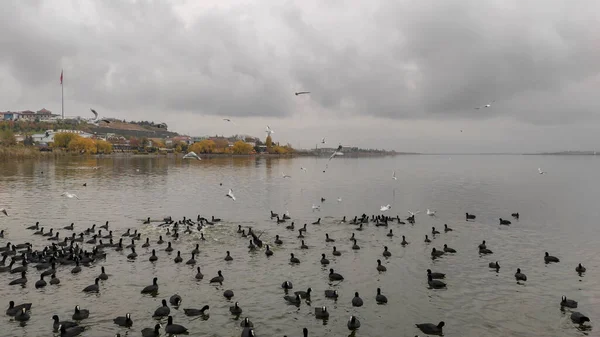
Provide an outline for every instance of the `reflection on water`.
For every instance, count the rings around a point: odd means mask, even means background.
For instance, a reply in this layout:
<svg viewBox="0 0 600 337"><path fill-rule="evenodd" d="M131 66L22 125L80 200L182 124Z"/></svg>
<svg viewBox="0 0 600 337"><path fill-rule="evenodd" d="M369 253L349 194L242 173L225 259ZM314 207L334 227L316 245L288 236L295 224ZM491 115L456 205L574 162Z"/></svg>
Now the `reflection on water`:
<svg viewBox="0 0 600 337"><path fill-rule="evenodd" d="M246 157L205 159L198 161L162 158L61 158L51 161L0 162L0 207L6 207L11 217L0 217L0 229L6 230L0 245L30 241L39 250L49 242L23 228L38 221L47 230L52 227L63 237L72 233L61 228L74 221L76 233L109 220L116 241L127 228L136 229L153 243L149 249L138 247L138 261L126 262L128 252L109 252L107 260L72 276L69 266L60 266L57 274L62 285L36 290L33 286L40 273L31 267L27 288L7 286L18 274L0 273L0 294L6 301L33 302L32 319L23 327L5 317L3 336L38 336L51 334L52 314L69 321L76 304L92 311L84 336L110 336L121 329L112 323L113 318L131 312L134 323L131 334L138 335L140 329L155 325L151 315L163 299L177 293L184 298L181 308L171 308L176 323L186 326L194 335L235 336L242 332L238 322L229 313L229 307L236 300L255 325L258 336L299 336L307 326L313 335L350 335L345 323L353 313L363 324L355 336L416 336L415 323L446 321L446 336L578 336L595 332L578 330L569 320L570 313L558 310L562 294L579 301L579 310L589 316L593 324L600 316L600 259L596 257L600 192L595 183L600 161L592 157L495 156L454 156L450 162L446 156L400 156L384 158L287 159ZM172 243L176 251L169 254L155 242L161 234L167 241L166 229L141 223L144 218L194 218L198 215L222 217L224 222L204 229L205 241L200 241L197 232ZM388 228L367 224L364 231L355 231L355 226L339 222L343 215L377 214L380 206L392 204L391 215L409 216L407 210L421 210L415 225L392 225ZM267 244L278 234L284 245L271 245L274 255L267 259L263 250L248 253L248 241L236 233L238 225L253 228ZM289 210L297 228L308 222L305 240L310 249L301 249L297 231L289 231L269 217L270 209L281 214ZM291 280L295 290L313 289L312 300L297 307L286 305L280 283ZM201 252L196 258L205 278L201 281L195 280L196 268L172 262L179 249L185 262L198 242ZM428 290L425 270L429 268L446 274L447 290ZM86 295L81 292L100 272L100 266L105 266L110 277L101 284L100 295ZM185 317L182 308L199 308L209 303L209 320ZM139 294L155 275L159 280L159 295L155 298ZM459 252L431 261L431 248L441 249L445 243ZM423 241L433 225L440 231L446 223L455 231L437 235L429 245ZM331 318L325 323L314 318L314 306L327 305ZM510 226L498 226L498 219L519 211L522 217ZM477 254L477 245L484 239L495 254L484 258ZM328 267L345 276L344 282L329 284ZM545 250L562 259L558 264L546 265L542 262ZM513 276L518 267L529 277L525 284L517 284ZM324 298L324 289L338 289L341 297L336 301ZM207 283L221 269L226 280L222 286ZM376 287L389 298L388 305L375 304ZM354 309L350 303L356 290L366 305ZM587 273L581 278L574 271L579 262L587 266ZM230 303L222 297L224 289L233 289L235 296ZM351 233L355 233L361 250L351 250ZM502 269L497 273L488 268L488 262L499 261ZM477 222L464 222L465 211L477 215ZM388 271L379 275L376 260L381 258ZM157 250L158 261L153 264L148 261L152 248ZM326 268L319 263L322 252L332 263ZM235 191L237 202L224 197L230 187ZM81 200L60 197L66 191L77 194ZM300 265L289 264L290 252L300 259ZM438 210L436 218L423 214L427 208ZM388 246L392 257L383 259L383 247ZM537 167L547 168L548 175L537 175ZM334 244L343 255L335 257L331 254ZM326 232L337 242L324 243ZM404 234L410 243L404 248L400 243ZM228 249L234 261L223 261ZM312 211L311 204L321 205L320 211ZM309 225L320 217L321 225ZM281 172L293 176L283 180ZM387 237L390 227L396 236ZM398 181L391 179L395 169Z"/></svg>

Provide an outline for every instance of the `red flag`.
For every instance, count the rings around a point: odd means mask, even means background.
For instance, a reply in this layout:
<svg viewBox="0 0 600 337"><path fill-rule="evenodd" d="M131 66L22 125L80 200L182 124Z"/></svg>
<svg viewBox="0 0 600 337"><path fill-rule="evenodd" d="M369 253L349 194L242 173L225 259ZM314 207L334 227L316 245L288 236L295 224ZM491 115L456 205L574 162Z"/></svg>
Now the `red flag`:
<svg viewBox="0 0 600 337"><path fill-rule="evenodd" d="M60 81L61 86L63 83L63 71L61 70Z"/></svg>

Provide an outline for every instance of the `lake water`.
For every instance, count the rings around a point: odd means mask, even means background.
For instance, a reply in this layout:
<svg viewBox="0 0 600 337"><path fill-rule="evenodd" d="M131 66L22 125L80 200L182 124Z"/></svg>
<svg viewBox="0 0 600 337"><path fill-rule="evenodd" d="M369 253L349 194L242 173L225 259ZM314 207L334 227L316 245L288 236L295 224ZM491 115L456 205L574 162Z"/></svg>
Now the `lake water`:
<svg viewBox="0 0 600 337"><path fill-rule="evenodd" d="M283 159L247 158L218 158L195 161L151 158L58 159L53 161L0 162L0 207L7 207L10 217L0 216L0 228L6 231L0 244L30 242L39 250L49 242L24 228L39 221L42 227L58 229L62 238L74 232L59 229L73 222L77 233L108 220L117 240L126 229L136 229L152 241L149 250L137 243L138 259L127 263L128 250L119 253L107 247L108 258L72 276L70 266L59 266L57 274L62 284L38 290L33 286L40 273L31 264L26 288L7 284L19 274L0 273L0 296L7 306L9 300L33 303L30 320L24 327L3 315L0 336L51 336L53 314L64 320L70 320L75 304L90 310L91 316L81 324L89 328L82 336L110 336L127 330L113 324L112 318L130 313L135 324L128 335L139 336L141 329L156 324L151 315L163 299L177 293L184 298L180 309L170 308L175 322L186 326L194 336L240 336L241 328L228 309L236 300L254 324L257 336L302 336L302 327L308 327L310 336L349 336L346 324L350 315L356 315L362 324L355 336L421 336L414 323L445 321L445 336L600 336L596 329L582 331L570 321L568 312L561 312L559 304L562 294L579 302L579 310L590 317L593 326L600 316L599 184L600 158L589 156L418 156L374 158L305 158ZM142 224L141 219L188 218L196 219L197 215L222 217L223 222L203 229L206 241L200 242L196 233L172 242L176 252L169 254L155 242L167 229ZM420 210L414 225L391 224L395 237L386 237L389 229L369 223L361 232L353 225L339 223L342 216L381 214L379 207L390 203L389 215L409 216L408 210ZM267 258L263 249L249 254L247 240L236 233L238 226L253 228L267 244L278 234L285 244L273 248L274 256ZM295 291L313 287L312 302L297 307L285 304L281 282L291 280ZM270 209L281 214L288 210L297 228L308 222L305 241L310 249L301 251L297 231L290 231L269 217ZM194 267L172 262L178 249L186 262L196 243L201 243L197 260L206 278L196 282ZM426 269L447 273L448 290L428 290ZM80 292L100 273L100 266L105 266L111 278L101 283L99 296ZM321 254L325 252L335 270L346 278L340 284L329 284L328 269L319 264ZM184 316L182 308L198 308L210 304L210 318L206 320ZM445 243L459 253L431 261L431 247L441 249ZM144 286L151 284L154 276L158 277L159 294L156 298L139 293ZM314 306L326 305L331 315L326 324L314 317ZM480 258L477 247L484 239L494 254ZM529 277L525 285L517 284L513 276L518 267ZM442 232L429 245L423 242L433 225ZM220 268L226 280L222 286L208 284ZM545 250L561 259L560 263L546 265L543 258ZM375 298L377 286L389 300L387 305L376 305ZM341 297L336 301L324 298L325 289L338 289ZM350 304L356 290L366 303L357 309ZM353 251L349 237L355 232L361 250ZM581 278L574 270L579 262L589 270ZM379 275L376 260L381 258L388 271ZM231 302L221 295L226 288L236 292ZM498 274L487 267L494 260L502 265ZM302 260L298 266L289 264L290 252ZM152 247L157 249L158 262L148 262ZM513 221L512 226L498 226L500 216ZM476 221L465 222L465 211L477 215ZM77 194L80 200L60 197L66 191ZM393 256L382 258L383 246L388 246ZM334 245L343 253L339 258L330 255ZM436 209L437 217L424 215L426 208ZM230 187L238 201L224 197ZM406 248L399 245L404 234L410 243ZM325 243L325 233L338 240L334 243ZM455 230L446 234L442 230L445 223ZM223 261L228 249L235 260ZM520 220L511 219L512 212L520 212ZM318 218L322 218L321 225L310 225ZM549 173L538 175L538 166ZM320 205L320 211L313 211L311 205ZM398 180L391 179L394 169Z"/></svg>

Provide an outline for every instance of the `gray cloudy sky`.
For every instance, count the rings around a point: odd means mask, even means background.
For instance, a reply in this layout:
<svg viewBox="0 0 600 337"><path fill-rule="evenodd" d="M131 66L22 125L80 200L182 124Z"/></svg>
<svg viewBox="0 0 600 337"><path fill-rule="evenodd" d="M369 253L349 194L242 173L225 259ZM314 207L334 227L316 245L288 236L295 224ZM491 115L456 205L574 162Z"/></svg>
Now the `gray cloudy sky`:
<svg viewBox="0 0 600 337"><path fill-rule="evenodd" d="M274 140L291 142L295 147L311 147L325 135L330 143L424 152L536 151L574 149L595 149L600 139L599 97L600 83L600 1L594 0L421 0L417 1L361 0L105 0L2 0L0 10L0 111L47 108L60 113L60 68L65 74L65 115L88 115L91 106L107 117L164 121L172 130L193 135L242 133L263 136L267 123L275 130ZM309 90L312 95L295 97L294 91ZM473 108L494 101L491 108L479 110ZM223 117L233 118L235 125L222 122Z"/></svg>

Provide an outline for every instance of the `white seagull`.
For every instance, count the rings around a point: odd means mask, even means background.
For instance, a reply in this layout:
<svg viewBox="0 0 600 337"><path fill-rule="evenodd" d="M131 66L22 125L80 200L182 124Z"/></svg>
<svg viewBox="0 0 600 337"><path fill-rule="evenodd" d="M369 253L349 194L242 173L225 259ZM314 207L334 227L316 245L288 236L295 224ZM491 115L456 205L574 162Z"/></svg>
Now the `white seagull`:
<svg viewBox="0 0 600 337"><path fill-rule="evenodd" d="M409 210L408 209L408 213L412 215L410 216L415 216L415 215L420 213L420 211L413 212Z"/></svg>
<svg viewBox="0 0 600 337"><path fill-rule="evenodd" d="M338 147L329 158L329 161L333 159L336 156L344 155L342 151L341 153L342 147L342 145L339 145Z"/></svg>
<svg viewBox="0 0 600 337"><path fill-rule="evenodd" d="M229 122L233 124L235 124L231 119L227 118L223 118L224 121Z"/></svg>
<svg viewBox="0 0 600 337"><path fill-rule="evenodd" d="M299 168L304 172L306 173L307 171L308 170L304 167Z"/></svg>
<svg viewBox="0 0 600 337"><path fill-rule="evenodd" d="M320 210L320 206L318 205L312 204L312 208L313 212L316 210Z"/></svg>
<svg viewBox="0 0 600 337"><path fill-rule="evenodd" d="M433 210L427 209L427 215L431 216L435 216L436 212L437 211Z"/></svg>
<svg viewBox="0 0 600 337"><path fill-rule="evenodd" d="M340 196L337 200L338 202L342 202L342 198Z"/></svg>
<svg viewBox="0 0 600 337"><path fill-rule="evenodd" d="M8 214L5 208L1 208L0 211L1 212L6 216L8 216Z"/></svg>
<svg viewBox="0 0 600 337"><path fill-rule="evenodd" d="M233 190L231 189L229 189L228 193L225 195L230 198L234 201L236 200L235 195L234 197Z"/></svg>
<svg viewBox="0 0 600 337"><path fill-rule="evenodd" d="M268 136L274 133L275 132L271 129L269 125L266 126L266 130L267 136Z"/></svg>
<svg viewBox="0 0 600 337"><path fill-rule="evenodd" d="M321 143L324 144L326 143L325 138L322 138Z"/></svg>
<svg viewBox="0 0 600 337"><path fill-rule="evenodd" d="M65 192L61 194L61 196L65 196L69 198L74 198L79 199L77 195L67 192Z"/></svg>
<svg viewBox="0 0 600 337"><path fill-rule="evenodd" d="M201 159L196 153L192 151L193 152L190 152L183 156L183 159L194 159L201 160Z"/></svg>
<svg viewBox="0 0 600 337"><path fill-rule="evenodd" d="M394 169L392 179L395 180L397 180L396 174Z"/></svg>
<svg viewBox="0 0 600 337"><path fill-rule="evenodd" d="M540 174L545 174L547 173L540 168L538 168L539 175Z"/></svg>
<svg viewBox="0 0 600 337"><path fill-rule="evenodd" d="M383 206L381 206L380 211L384 212L389 210L390 208L391 210L391 205L387 204L389 205Z"/></svg>
<svg viewBox="0 0 600 337"><path fill-rule="evenodd" d="M480 107L476 107L475 109L487 108L491 107L491 103L494 103L495 101L496 100L492 101L492 102Z"/></svg>
<svg viewBox="0 0 600 337"><path fill-rule="evenodd" d="M286 175L286 174L282 172L283 173L281 173L283 178L291 178L291 176L290 175Z"/></svg>

